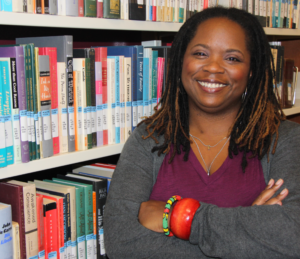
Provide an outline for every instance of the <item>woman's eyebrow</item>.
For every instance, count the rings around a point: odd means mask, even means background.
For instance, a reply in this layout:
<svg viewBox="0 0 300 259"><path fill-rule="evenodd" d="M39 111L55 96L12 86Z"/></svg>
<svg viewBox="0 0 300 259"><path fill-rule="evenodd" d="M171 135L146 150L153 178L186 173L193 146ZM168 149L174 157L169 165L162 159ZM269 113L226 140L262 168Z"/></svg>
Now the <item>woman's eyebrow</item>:
<svg viewBox="0 0 300 259"><path fill-rule="evenodd" d="M237 52L244 56L243 52L237 49L229 49L225 51L228 53Z"/></svg>

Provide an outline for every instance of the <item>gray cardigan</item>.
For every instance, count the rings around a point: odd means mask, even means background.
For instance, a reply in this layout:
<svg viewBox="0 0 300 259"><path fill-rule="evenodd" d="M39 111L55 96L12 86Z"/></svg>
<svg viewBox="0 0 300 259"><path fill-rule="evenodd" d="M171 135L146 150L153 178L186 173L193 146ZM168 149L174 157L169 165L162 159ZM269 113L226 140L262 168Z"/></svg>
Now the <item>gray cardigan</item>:
<svg viewBox="0 0 300 259"><path fill-rule="evenodd" d="M285 182L279 192L286 187L289 191L289 195L283 202L283 206L274 205L228 208L220 208L214 205L202 203L195 215L193 222L189 242L173 237L167 237L163 234L154 232L143 227L138 220L140 203L148 200L164 157L164 155L158 157L157 152L152 154L151 150L155 143L151 138L144 140L140 137L146 134L144 124L137 128L126 142L113 177L109 192L104 215L104 225L105 247L109 258L156 258L235 258L240 259L249 258L253 259L300 258L300 125L289 121L281 122L279 130L279 138L275 154L270 156L269 163L266 156L261 161L266 183L272 178L276 180L282 178ZM163 137L157 138L161 144Z"/></svg>

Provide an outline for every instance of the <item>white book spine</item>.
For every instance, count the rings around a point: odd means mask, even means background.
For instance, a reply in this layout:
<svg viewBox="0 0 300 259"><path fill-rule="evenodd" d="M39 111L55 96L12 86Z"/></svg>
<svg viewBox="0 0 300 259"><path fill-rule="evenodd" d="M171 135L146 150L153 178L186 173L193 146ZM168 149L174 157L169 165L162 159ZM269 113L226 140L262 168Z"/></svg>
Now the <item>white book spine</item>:
<svg viewBox="0 0 300 259"><path fill-rule="evenodd" d="M126 141L131 133L132 121L132 109L131 90L131 58L124 58L124 77L125 83L124 81L125 95L125 141Z"/></svg>
<svg viewBox="0 0 300 259"><path fill-rule="evenodd" d="M58 13L57 11L58 15L65 16L66 16L66 0L57 0L57 5Z"/></svg>
<svg viewBox="0 0 300 259"><path fill-rule="evenodd" d="M23 0L12 0L12 8L13 12L23 12Z"/></svg>
<svg viewBox="0 0 300 259"><path fill-rule="evenodd" d="M112 144L113 143L112 130L112 99L111 95L112 81L112 75L113 73L112 68L112 64L113 60L109 58L107 58L107 108L104 115L106 118L104 116L103 124L103 128L104 130L106 126L107 127L108 133L108 144Z"/></svg>
<svg viewBox="0 0 300 259"><path fill-rule="evenodd" d="M120 67L119 72L120 78L119 82L120 96L120 143L124 143L125 141L125 97L124 76L125 78L124 69L124 57L120 55L119 60Z"/></svg>
<svg viewBox="0 0 300 259"><path fill-rule="evenodd" d="M116 74L115 72L116 68L116 64L115 59L112 59L111 67L112 71L111 78L111 85L110 89L111 93L110 98L111 96L111 109L112 107L111 116L112 119L111 124L111 143L108 144L115 144L116 142L116 135L115 131L116 125L116 107L115 98L116 84L116 80L115 76Z"/></svg>
<svg viewBox="0 0 300 259"><path fill-rule="evenodd" d="M33 13L33 1L36 1L34 0L27 0L27 13Z"/></svg>

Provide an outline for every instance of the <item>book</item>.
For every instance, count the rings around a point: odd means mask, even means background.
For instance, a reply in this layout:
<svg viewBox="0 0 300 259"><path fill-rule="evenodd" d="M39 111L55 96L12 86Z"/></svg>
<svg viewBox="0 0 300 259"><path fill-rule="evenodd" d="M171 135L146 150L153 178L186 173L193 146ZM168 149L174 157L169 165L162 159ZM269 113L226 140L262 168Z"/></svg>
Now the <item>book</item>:
<svg viewBox="0 0 300 259"><path fill-rule="evenodd" d="M35 185L31 183L28 183L15 180L10 180L12 181L8 181L8 183L18 185L22 187L23 189L24 216L25 229L26 241L26 252L27 258L32 258L30 257L38 256L38 240L37 223L36 202L36 194Z"/></svg>
<svg viewBox="0 0 300 259"><path fill-rule="evenodd" d="M126 141L131 134L132 130L132 103L131 84L132 86L131 79L131 68L132 66L130 57L124 57L124 75L125 99L125 139Z"/></svg>
<svg viewBox="0 0 300 259"><path fill-rule="evenodd" d="M27 107L26 96L25 73L25 63L24 50L22 46L15 46L11 47L0 47L0 57L4 57L15 58L16 65L17 85L17 89L18 93L17 97L19 108L19 117L20 129L21 153L22 163L29 162L29 146L27 132ZM17 124L18 119L16 115L14 118Z"/></svg>
<svg viewBox="0 0 300 259"><path fill-rule="evenodd" d="M87 17L96 17L97 15L97 7L96 0L84 0L84 16Z"/></svg>
<svg viewBox="0 0 300 259"><path fill-rule="evenodd" d="M79 167L72 170L73 173L78 174L86 173L87 174L93 174L105 177L112 178L113 173L115 169L115 165L108 165L97 163L95 164L93 164Z"/></svg>
<svg viewBox="0 0 300 259"><path fill-rule="evenodd" d="M80 79L81 81L81 75L80 71L73 71L73 86L74 92L73 90L74 96L74 109L75 133L75 149L76 151L80 150L80 147L83 151L83 142L82 144L81 137L82 133L81 116L82 111L79 109L78 108L78 96L80 99L78 92L78 88L79 88L81 84ZM75 58L73 61L73 66L76 67L74 66L75 62ZM80 142L81 140L81 143L78 142ZM81 147L78 146L80 145Z"/></svg>
<svg viewBox="0 0 300 259"><path fill-rule="evenodd" d="M39 50L39 55L48 55L49 57L50 75L50 87L51 99L51 124L52 132L53 150L53 154L57 154L60 153L59 146L60 148L59 139L59 133L58 127L59 129L58 116L58 84L57 63L57 49L54 47L40 47Z"/></svg>
<svg viewBox="0 0 300 259"><path fill-rule="evenodd" d="M38 238L38 258L41 259L45 259L45 234L44 221L43 200L43 196L36 191L36 200L37 216L37 220Z"/></svg>
<svg viewBox="0 0 300 259"><path fill-rule="evenodd" d="M115 93L115 59L108 56L107 59L107 107L108 105L107 112L107 117L108 137L108 145L115 144Z"/></svg>
<svg viewBox="0 0 300 259"><path fill-rule="evenodd" d="M64 259L65 246L64 231L64 198L60 196L57 196L38 191L37 194L39 194L42 198L42 200L45 199L45 198L53 201L56 202L57 220L57 245L58 249L57 258L60 259Z"/></svg>
<svg viewBox="0 0 300 259"><path fill-rule="evenodd" d="M6 167L7 165L7 158L6 143L6 139L5 135L6 131L5 126L4 105L5 100L4 93L4 79L2 69L0 71L0 167ZM0 68L2 65L2 61L0 61Z"/></svg>
<svg viewBox="0 0 300 259"><path fill-rule="evenodd" d="M66 66L65 62L57 62L57 69L58 91L58 119L59 123L58 126L59 138L59 142L60 148L59 146L60 153L67 153L68 151L68 128L67 107L67 97L66 76Z"/></svg>
<svg viewBox="0 0 300 259"><path fill-rule="evenodd" d="M24 209L23 194L23 190L22 186L15 185L10 183L0 182L0 202L8 204L10 204L12 209L12 220L18 223L19 225L20 236L19 234L20 242L20 249L21 259L25 258L27 259L26 254L26 240L31 240L31 239L30 235L26 234L25 236L25 228Z"/></svg>
<svg viewBox="0 0 300 259"><path fill-rule="evenodd" d="M58 241L57 243L58 237L58 232L57 227L56 227L58 223L57 212L57 205L55 201L45 198L43 198L43 208L44 218L45 240L45 250L46 258L57 258L58 256Z"/></svg>
<svg viewBox="0 0 300 259"><path fill-rule="evenodd" d="M71 152L75 151L75 139L74 120L73 97L73 52L72 54L73 48L73 36L63 35L65 36L58 36L38 37L16 38L16 44L34 43L36 47L57 47L57 62L65 62L66 66L67 83L66 84L67 90L68 96L67 94L68 112L68 151Z"/></svg>
<svg viewBox="0 0 300 259"><path fill-rule="evenodd" d="M101 62L101 66L102 70L101 75L102 73L102 82L101 80L100 85L101 86L97 85L97 89L101 88L102 90L102 101L98 96L97 101L97 112L98 110L102 111L102 119L100 123L102 122L102 127L103 145L108 145L108 139L107 118L107 48L105 47L96 47L95 50L95 62Z"/></svg>
<svg viewBox="0 0 300 259"><path fill-rule="evenodd" d="M103 127L102 116L103 118L102 109L103 111L102 102L102 62L98 61L99 62L95 62L95 82L96 102L96 119L97 139L97 145L98 147L103 145Z"/></svg>
<svg viewBox="0 0 300 259"><path fill-rule="evenodd" d="M158 73L157 66L158 52L159 51L156 50L152 51L152 86L149 87L152 87L152 95L151 97L152 101L151 100L152 107L151 105L152 115L154 112L155 108L157 104L157 71Z"/></svg>
<svg viewBox="0 0 300 259"><path fill-rule="evenodd" d="M11 206L10 204L0 203L0 227L1 225L0 232L0 245L1 257L4 259L12 259L13 257L13 241L12 220L12 211Z"/></svg>
<svg viewBox="0 0 300 259"><path fill-rule="evenodd" d="M85 59L86 69L86 103L87 127L86 125L87 131L87 148L90 149L93 147L92 144L92 123L91 100L92 96L91 91L91 64L91 60L88 58Z"/></svg>
<svg viewBox="0 0 300 259"><path fill-rule="evenodd" d="M120 0L104 0L103 3L103 18L118 19L120 19Z"/></svg>
<svg viewBox="0 0 300 259"><path fill-rule="evenodd" d="M78 0L78 17L84 17L84 0Z"/></svg>
<svg viewBox="0 0 300 259"><path fill-rule="evenodd" d="M74 93L74 99L76 98L77 105L76 127L77 125L77 146L78 150L86 150L87 148L87 118L86 85L86 59L84 58L74 58L73 62L74 64L74 71L78 71L80 73L77 76L76 89ZM76 96L75 95L76 92Z"/></svg>
<svg viewBox="0 0 300 259"><path fill-rule="evenodd" d="M23 0L16 0L12 1L12 11L15 12L23 12Z"/></svg>
<svg viewBox="0 0 300 259"><path fill-rule="evenodd" d="M8 12L12 12L13 9L12 0L6 0L8 1L1 0L0 5L0 10L3 11Z"/></svg>
<svg viewBox="0 0 300 259"><path fill-rule="evenodd" d="M138 20L145 21L146 19L146 5L145 0L129 0L129 20Z"/></svg>
<svg viewBox="0 0 300 259"><path fill-rule="evenodd" d="M68 1L65 1L66 9L66 15L69 16L75 16L75 17L79 16L79 2L78 0L74 0L70 1L66 0Z"/></svg>
<svg viewBox="0 0 300 259"><path fill-rule="evenodd" d="M120 95L119 93L120 117L120 143L124 143L125 141L125 98L126 89L125 88L126 83L125 80L124 59L124 56L119 56L119 89ZM117 94L116 97L117 99Z"/></svg>
<svg viewBox="0 0 300 259"><path fill-rule="evenodd" d="M39 64L40 86L40 100L41 108L42 126L42 130L41 134L43 145L42 150L43 148L43 156L44 158L48 157L53 156L53 146L51 116L51 87L50 70L49 55L39 55Z"/></svg>
<svg viewBox="0 0 300 259"><path fill-rule="evenodd" d="M13 259L21 259L20 244L20 231L18 222L12 221L12 228L13 246Z"/></svg>
<svg viewBox="0 0 300 259"><path fill-rule="evenodd" d="M97 17L99 18L103 18L103 0L97 0Z"/></svg>
<svg viewBox="0 0 300 259"><path fill-rule="evenodd" d="M13 148L14 143L13 134L12 120L12 116L11 95L12 95L11 90L12 85L11 81L10 60L4 60L6 61L0 59L1 68L2 76L2 95L3 111L5 127L5 139L6 153L6 157L7 165L15 164L14 163L14 146Z"/></svg>
<svg viewBox="0 0 300 259"><path fill-rule="evenodd" d="M96 238L98 242L96 242L97 249L96 253L97 257L95 258L105 258L104 236L103 233L103 215L106 201L107 191L107 180L105 179L97 179L89 177L68 173L66 176L58 174L57 177L61 179L69 180L93 185L93 191L95 192L96 198L95 196L96 202Z"/></svg>
<svg viewBox="0 0 300 259"><path fill-rule="evenodd" d="M67 254L69 259L70 255L72 259L72 257L77 258L77 243L76 238L77 238L76 215L76 209L75 192L75 188L70 186L64 186L51 183L43 181L35 180L34 179L34 183L36 184L37 191L47 192L47 193L56 195L64 197L66 205L68 206L66 208L67 212L66 216L67 216L66 220L67 224L67 231L66 231L68 239L67 246Z"/></svg>

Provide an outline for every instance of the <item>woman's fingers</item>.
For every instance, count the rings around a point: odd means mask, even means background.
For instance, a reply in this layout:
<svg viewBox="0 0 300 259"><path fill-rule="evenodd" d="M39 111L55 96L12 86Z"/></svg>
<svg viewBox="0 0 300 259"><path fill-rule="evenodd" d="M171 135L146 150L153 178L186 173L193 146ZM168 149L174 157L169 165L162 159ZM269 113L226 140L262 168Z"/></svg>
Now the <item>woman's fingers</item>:
<svg viewBox="0 0 300 259"><path fill-rule="evenodd" d="M279 194L275 197L269 200L264 204L266 205L273 205L275 204L282 205L282 200L283 200L287 197L288 193L288 188L287 190L286 188L282 190L280 194Z"/></svg>
<svg viewBox="0 0 300 259"><path fill-rule="evenodd" d="M265 205L270 204L268 205L276 204L280 204L282 200L286 197L288 193L287 190L282 194L277 195L276 197L272 198L274 195L279 189L283 184L285 182L281 179L280 179L275 183L276 182L272 179L271 179L266 187L252 204L253 205Z"/></svg>

